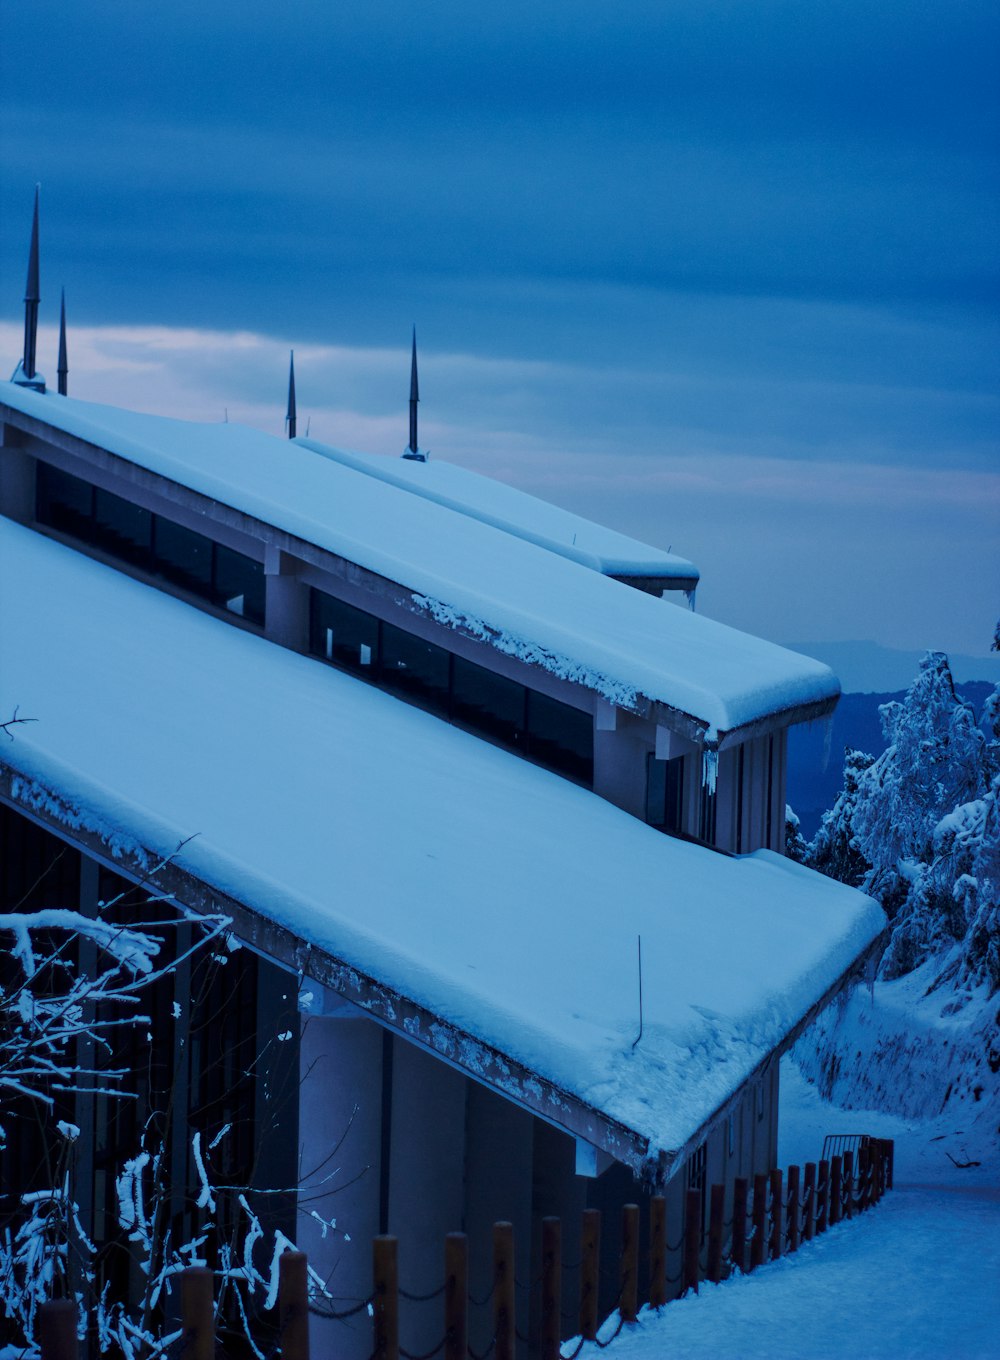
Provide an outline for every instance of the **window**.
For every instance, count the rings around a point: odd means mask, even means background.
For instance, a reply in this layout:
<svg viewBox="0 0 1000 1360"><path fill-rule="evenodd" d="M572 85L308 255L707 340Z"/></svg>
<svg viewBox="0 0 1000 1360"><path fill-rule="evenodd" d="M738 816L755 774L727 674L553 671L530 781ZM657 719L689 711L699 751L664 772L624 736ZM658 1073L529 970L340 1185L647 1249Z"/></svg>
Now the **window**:
<svg viewBox="0 0 1000 1360"><path fill-rule="evenodd" d="M588 786L593 781L593 725L591 715L551 698L452 653L314 588L310 596L310 654L402 696L442 717Z"/></svg>
<svg viewBox="0 0 1000 1360"><path fill-rule="evenodd" d="M647 798L646 823L670 833L676 833L682 831L684 778L684 757L680 756L667 760L658 760L651 751L647 756Z"/></svg>
<svg viewBox="0 0 1000 1360"><path fill-rule="evenodd" d="M80 540L119 561L124 562L254 623L263 625L265 608L265 584L262 564L199 533L45 464L39 464L35 512L38 522Z"/></svg>
<svg viewBox="0 0 1000 1360"><path fill-rule="evenodd" d="M523 751L526 746L526 691L524 686L455 655L453 662L452 713L454 721L491 737L500 744Z"/></svg>
<svg viewBox="0 0 1000 1360"><path fill-rule="evenodd" d="M418 704L444 716L448 716L450 707L450 654L437 645L427 642L383 621L381 637L380 679L385 688L404 694Z"/></svg>
<svg viewBox="0 0 1000 1360"><path fill-rule="evenodd" d="M734 1155L736 1147L736 1119L735 1112L730 1112L727 1121L727 1150L730 1157Z"/></svg>
<svg viewBox="0 0 1000 1360"><path fill-rule="evenodd" d="M528 755L540 763L581 782L590 783L593 778L593 721L591 716L530 689L528 695Z"/></svg>
<svg viewBox="0 0 1000 1360"><path fill-rule="evenodd" d="M688 1164L687 1175L687 1189L699 1191L699 1230L702 1240L704 1236L706 1197L707 1165L707 1143L702 1143L692 1156Z"/></svg>

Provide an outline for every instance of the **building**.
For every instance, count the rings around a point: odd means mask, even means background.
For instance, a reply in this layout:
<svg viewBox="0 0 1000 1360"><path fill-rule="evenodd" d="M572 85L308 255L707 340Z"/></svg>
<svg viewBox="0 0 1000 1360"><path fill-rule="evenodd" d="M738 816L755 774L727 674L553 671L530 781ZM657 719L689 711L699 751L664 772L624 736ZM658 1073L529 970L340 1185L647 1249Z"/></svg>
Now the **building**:
<svg viewBox="0 0 1000 1360"><path fill-rule="evenodd" d="M191 1121L229 1118L234 1101L251 1133L238 1160L261 1185L308 1184L308 1207L330 1207L352 1241L305 1227L297 1236L342 1302L368 1295L371 1235L396 1233L406 1288L421 1293L439 1283L442 1234L461 1227L471 1235L473 1293L489 1289L489 1224L504 1217L516 1224L518 1258L531 1263L543 1214L563 1215L570 1258L580 1208L606 1209L666 1189L671 1242L679 1237L682 1188L768 1169L775 1163L779 1053L879 949L885 919L872 901L782 858L787 728L831 712L840 688L826 667L693 613L696 568L478 476L419 456L415 425L403 460L377 459L227 424L198 425L98 406L40 389L32 355L0 390L0 708L38 719L0 750L0 802L9 891L26 884L50 837L71 847L75 869L60 886L94 911L107 875L232 918L233 963L196 1018L219 1063L251 1039L261 1059L221 1080L210 1063L185 1075ZM191 977L178 972L163 1005L189 1008ZM419 1351L437 1338L414 1310L406 1344ZM120 1138L94 1109L98 1162ZM368 1354L365 1319L349 1342L333 1322L343 1354ZM107 1192L107 1168L86 1173L95 1205Z"/></svg>

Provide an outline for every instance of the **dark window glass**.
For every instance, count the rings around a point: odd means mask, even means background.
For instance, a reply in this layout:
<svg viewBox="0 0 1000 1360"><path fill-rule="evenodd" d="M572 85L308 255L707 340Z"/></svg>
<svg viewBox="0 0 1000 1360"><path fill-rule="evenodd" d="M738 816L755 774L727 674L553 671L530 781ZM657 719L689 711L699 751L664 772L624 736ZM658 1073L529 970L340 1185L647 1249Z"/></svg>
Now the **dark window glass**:
<svg viewBox="0 0 1000 1360"><path fill-rule="evenodd" d="M373 680L378 658L378 620L366 612L313 589L311 593L310 618L310 649L312 653L348 670L359 672Z"/></svg>
<svg viewBox="0 0 1000 1360"><path fill-rule="evenodd" d="M263 564L219 544L215 544L214 598L216 603L233 613L253 622L264 624L265 588Z"/></svg>
<svg viewBox="0 0 1000 1360"><path fill-rule="evenodd" d="M590 715L534 691L528 691L529 736L528 752L532 759L572 778L589 785L593 779L593 722Z"/></svg>
<svg viewBox="0 0 1000 1360"><path fill-rule="evenodd" d="M649 824L669 832L679 832L682 828L684 757L677 757L667 760L658 760L651 752L647 758L647 804L646 819Z"/></svg>
<svg viewBox="0 0 1000 1360"><path fill-rule="evenodd" d="M203 535L158 516L154 516L154 570L157 575L184 589L203 596L210 595L212 583L212 541Z"/></svg>
<svg viewBox="0 0 1000 1360"><path fill-rule="evenodd" d="M151 558L152 515L148 510L132 504L117 495L97 488L95 494L94 531L91 541L109 555L134 565L149 567Z"/></svg>
<svg viewBox="0 0 1000 1360"><path fill-rule="evenodd" d="M94 488L87 482L40 462L37 473L36 517L40 523L72 535L89 539L92 533L93 503Z"/></svg>
<svg viewBox="0 0 1000 1360"><path fill-rule="evenodd" d="M716 836L716 825L717 803L716 792L703 783L701 794L700 819L700 839L710 844L714 844Z"/></svg>
<svg viewBox="0 0 1000 1360"><path fill-rule="evenodd" d="M507 746L523 750L525 743L525 716L526 694L524 686L505 677L499 676L483 667L456 656L453 662L452 716L454 720Z"/></svg>
<svg viewBox="0 0 1000 1360"><path fill-rule="evenodd" d="M383 623L382 635L380 678L383 685L401 693L439 714L447 714L449 710L450 666L450 654L434 644L426 642L392 625Z"/></svg>

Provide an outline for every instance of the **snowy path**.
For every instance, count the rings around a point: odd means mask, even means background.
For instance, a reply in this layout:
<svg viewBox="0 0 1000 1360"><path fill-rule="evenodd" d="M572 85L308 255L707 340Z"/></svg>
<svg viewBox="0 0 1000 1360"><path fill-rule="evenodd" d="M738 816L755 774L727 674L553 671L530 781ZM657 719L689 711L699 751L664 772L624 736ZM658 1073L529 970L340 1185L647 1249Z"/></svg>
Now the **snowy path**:
<svg viewBox="0 0 1000 1360"><path fill-rule="evenodd" d="M612 1360L882 1360L995 1360L1000 1356L1000 1193L912 1188L894 1191L859 1221L839 1225L795 1254L754 1274L720 1286L703 1285L699 1296L671 1304L660 1317L647 1316L629 1337L621 1337L608 1353Z"/></svg>
<svg viewBox="0 0 1000 1360"><path fill-rule="evenodd" d="M816 1158L825 1132L861 1130L896 1139L896 1188L862 1218L837 1226L793 1256L720 1286L703 1284L699 1296L672 1302L659 1317L648 1313L607 1352L609 1360L1000 1360L1000 1147L979 1168L958 1169L947 1159L948 1148L960 1161L965 1147L962 1133L941 1119L923 1125L882 1113L841 1111L824 1103L787 1059L781 1072L782 1108L779 1156L781 1166ZM598 1354L596 1347L587 1346L582 1357Z"/></svg>

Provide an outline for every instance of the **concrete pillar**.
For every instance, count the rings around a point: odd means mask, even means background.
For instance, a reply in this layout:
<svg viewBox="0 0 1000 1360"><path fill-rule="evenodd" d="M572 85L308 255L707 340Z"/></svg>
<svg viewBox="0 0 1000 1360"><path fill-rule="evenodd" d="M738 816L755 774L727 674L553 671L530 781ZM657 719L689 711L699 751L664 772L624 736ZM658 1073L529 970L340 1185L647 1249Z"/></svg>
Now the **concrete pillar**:
<svg viewBox="0 0 1000 1360"><path fill-rule="evenodd" d="M279 645L301 652L307 652L309 641L309 588L297 577L298 565L296 560L269 543L265 549L265 635Z"/></svg>
<svg viewBox="0 0 1000 1360"><path fill-rule="evenodd" d="M36 460L12 442L17 434L10 426L0 425L0 514L22 523L32 523L35 516L35 498Z"/></svg>

